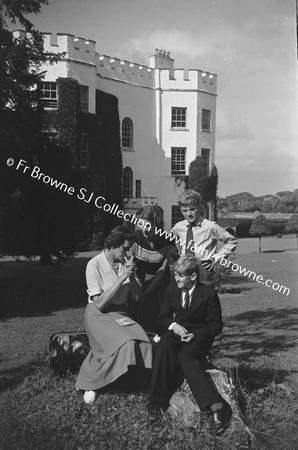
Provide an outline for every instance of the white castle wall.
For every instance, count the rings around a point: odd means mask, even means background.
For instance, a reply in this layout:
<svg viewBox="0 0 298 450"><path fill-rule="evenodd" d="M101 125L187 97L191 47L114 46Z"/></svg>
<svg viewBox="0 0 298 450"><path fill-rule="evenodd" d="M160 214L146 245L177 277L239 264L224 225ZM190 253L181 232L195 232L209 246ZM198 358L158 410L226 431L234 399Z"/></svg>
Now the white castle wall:
<svg viewBox="0 0 298 450"><path fill-rule="evenodd" d="M159 192L158 187L161 173L164 171L164 154L157 144L154 139L154 119L155 115L154 94L153 90L138 86L138 87L106 79L99 78L100 87L102 91L107 92L118 97L120 122L121 124L125 117L129 117L133 123L134 136L133 145L133 151L123 150L122 154L123 158L123 167L128 166L133 169L134 185L133 191L135 196L135 179L142 179L142 190L141 195L145 197L159 197Z"/></svg>
<svg viewBox="0 0 298 450"><path fill-rule="evenodd" d="M120 123L126 116L132 120L134 128L134 151L123 151L123 166L132 167L134 178L134 196L136 179L142 180L142 197L155 197L164 210L165 225L169 230L171 223L171 206L176 205L178 196L184 189L184 183L171 176L171 147L187 147L187 159L186 163L187 173L190 162L201 152L201 148L209 148L211 165L215 158L215 134L217 78L215 74L198 70L174 69L174 61L168 52L155 49L155 54L150 57L150 67L96 53L96 42L68 34L58 34L44 33L44 49L56 53L63 53L63 60L53 65L46 64L42 69L47 70L45 81L54 81L59 77L70 77L76 79L81 84L89 87L89 112L95 113L95 94L98 89L116 96L119 102ZM187 130L171 130L171 109L174 106L187 108ZM211 133L201 132L201 108L211 109Z"/></svg>

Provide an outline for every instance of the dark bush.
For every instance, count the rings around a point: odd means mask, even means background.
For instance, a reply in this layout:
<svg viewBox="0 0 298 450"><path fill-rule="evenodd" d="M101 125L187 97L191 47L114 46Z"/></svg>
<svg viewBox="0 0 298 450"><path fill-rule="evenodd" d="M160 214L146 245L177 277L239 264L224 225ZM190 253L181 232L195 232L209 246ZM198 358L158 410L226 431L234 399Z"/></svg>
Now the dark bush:
<svg viewBox="0 0 298 450"><path fill-rule="evenodd" d="M249 236L249 232L252 222L253 221L248 221L250 222L245 222L241 223L236 226L236 236L239 237L251 237Z"/></svg>

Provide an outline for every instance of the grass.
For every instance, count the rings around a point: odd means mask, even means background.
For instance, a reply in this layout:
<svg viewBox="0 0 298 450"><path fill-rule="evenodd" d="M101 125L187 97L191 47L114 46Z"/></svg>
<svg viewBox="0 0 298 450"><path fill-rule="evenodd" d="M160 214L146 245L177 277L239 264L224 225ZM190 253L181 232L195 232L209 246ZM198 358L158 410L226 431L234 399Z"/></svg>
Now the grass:
<svg viewBox="0 0 298 450"><path fill-rule="evenodd" d="M142 392L129 392L117 389L111 392L107 391L102 393L95 404L86 406L83 402L82 396L76 393L74 389L75 375L70 375L65 378L58 378L50 370L45 362L41 361L39 367L35 367L32 374L25 377L22 383L10 391L6 391L2 398L0 410L1 424L0 448L4 450L13 449L117 449L180 449L198 448L201 444L202 440L185 429L179 421L171 418L163 419L159 425L154 427L148 423L148 418L146 410L146 394ZM203 448L212 448L206 439L208 446Z"/></svg>
<svg viewBox="0 0 298 450"><path fill-rule="evenodd" d="M157 426L149 423L146 408L146 391L125 390L116 385L110 390L104 390L93 405L84 405L81 394L76 393L74 388L75 376L70 374L64 378L57 377L50 369L46 358L42 358L31 367L31 374L25 373L21 382L12 389L5 390L1 395L0 418L0 446L1 450L84 449L146 449L150 450L171 449L193 450L198 449L244 449L237 442L222 438L212 439L206 434L199 435L195 427L191 429L183 426L179 419L167 414ZM247 424L254 434L253 448L260 450L266 449L279 450L293 450L297 448L298 438L298 421L297 396L283 384L275 384L273 371L263 368L263 378L269 381L263 388L255 390L251 379L252 371L250 367L240 366L237 371L242 383L240 390L245 399ZM250 380L249 388L245 384Z"/></svg>
<svg viewBox="0 0 298 450"><path fill-rule="evenodd" d="M0 291L2 319L0 326L1 351L0 362L0 449L12 450L74 449L78 450L117 449L147 450L174 449L196 450L243 449L240 442L226 438L211 439L206 433L199 434L196 428L185 428L179 419L168 414L156 427L149 423L146 409L147 395L145 390L124 389L116 385L110 390L103 390L94 405L85 405L81 396L74 389L76 374L70 374L64 378L56 377L49 365L47 347L51 333L68 330L81 331L83 326L83 315L86 299L84 271L88 257L75 259L60 267L42 268L35 262L0 262ZM291 296L286 297L239 277L233 281L235 287L246 287L238 294L225 294L221 296L226 329L215 345L214 362L222 368L233 370L238 388L239 403L245 412L247 424L254 434L252 446L255 450L293 450L298 448L298 418L297 397L289 380L298 376L294 365L298 361L296 338L298 311L296 305L296 288L293 283L297 274L297 252L285 253L277 253L274 258L269 254L255 255L245 254L238 257L242 264L279 281L291 287Z"/></svg>

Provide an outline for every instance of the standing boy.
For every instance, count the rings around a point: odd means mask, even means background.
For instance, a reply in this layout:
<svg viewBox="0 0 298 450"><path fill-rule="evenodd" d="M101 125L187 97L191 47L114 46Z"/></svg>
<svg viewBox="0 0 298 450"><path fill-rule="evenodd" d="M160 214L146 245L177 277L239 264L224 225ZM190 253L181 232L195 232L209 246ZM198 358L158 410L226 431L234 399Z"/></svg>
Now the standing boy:
<svg viewBox="0 0 298 450"><path fill-rule="evenodd" d="M204 363L215 337L222 331L222 324L221 306L216 292L209 286L197 282L199 275L199 260L195 257L188 254L179 258L174 265L175 284L170 285L167 289L158 322L158 326L162 335L161 340L156 348L149 392L149 400L148 409L150 414L154 416L161 410L166 410L170 399L175 389L175 382L178 374L182 372L201 410L210 412L211 420L210 435L221 435L230 424L232 412L230 407L219 394L210 377L205 371Z"/></svg>
<svg viewBox="0 0 298 450"><path fill-rule="evenodd" d="M200 194L193 190L186 190L180 197L178 203L185 220L179 222L175 224L171 231L176 237L176 243L178 251L181 255L190 254L194 255L200 259L203 270L201 272L201 281L210 279L210 273L216 264L220 262L221 258L225 258L231 254L235 249L237 245L237 240L230 234L213 221L208 220L201 216L202 203ZM217 247L218 241L222 241L224 245L218 251Z"/></svg>

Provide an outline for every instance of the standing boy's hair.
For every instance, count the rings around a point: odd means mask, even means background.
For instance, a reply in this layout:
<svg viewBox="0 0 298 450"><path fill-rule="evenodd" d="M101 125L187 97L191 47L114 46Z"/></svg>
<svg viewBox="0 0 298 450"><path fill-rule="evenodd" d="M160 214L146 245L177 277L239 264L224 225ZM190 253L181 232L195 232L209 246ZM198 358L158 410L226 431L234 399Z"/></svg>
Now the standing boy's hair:
<svg viewBox="0 0 298 450"><path fill-rule="evenodd" d="M193 190L185 190L179 197L178 204L180 207L183 206L187 206L200 207L202 204L202 200L201 195L197 192Z"/></svg>
<svg viewBox="0 0 298 450"><path fill-rule="evenodd" d="M174 272L178 272L181 275L185 275L190 276L194 273L196 273L199 278L200 268L200 263L198 259L194 256L187 254L188 255L181 256L174 264L173 268Z"/></svg>

